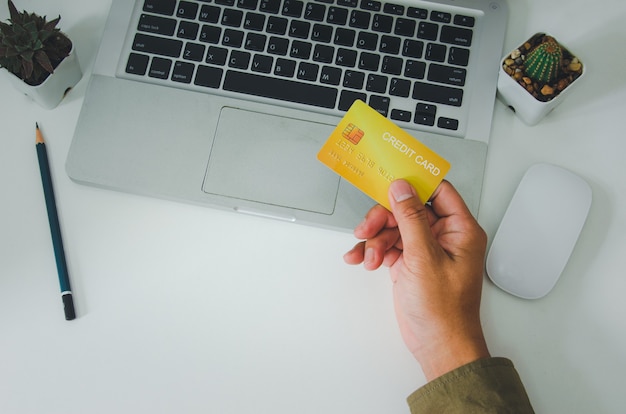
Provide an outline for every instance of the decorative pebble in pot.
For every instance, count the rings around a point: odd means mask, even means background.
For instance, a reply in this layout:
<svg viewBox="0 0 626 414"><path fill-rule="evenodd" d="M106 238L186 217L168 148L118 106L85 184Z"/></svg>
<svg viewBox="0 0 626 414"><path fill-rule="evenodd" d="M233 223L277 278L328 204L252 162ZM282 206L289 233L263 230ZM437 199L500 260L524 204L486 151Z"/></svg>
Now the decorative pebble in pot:
<svg viewBox="0 0 626 414"><path fill-rule="evenodd" d="M552 36L544 33L537 33L502 59L498 82L498 98L513 109L520 119L529 125L535 125L546 115L562 102L565 96L571 89L572 84L580 78L584 72L582 62Z"/></svg>

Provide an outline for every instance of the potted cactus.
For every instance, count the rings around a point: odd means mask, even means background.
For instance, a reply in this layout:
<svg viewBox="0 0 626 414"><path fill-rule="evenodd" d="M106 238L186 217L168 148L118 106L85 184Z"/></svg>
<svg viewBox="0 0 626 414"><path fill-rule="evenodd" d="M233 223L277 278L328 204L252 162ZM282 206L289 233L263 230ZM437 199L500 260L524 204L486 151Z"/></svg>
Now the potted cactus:
<svg viewBox="0 0 626 414"><path fill-rule="evenodd" d="M83 76L70 39L57 28L60 17L50 21L34 13L18 12L12 0L8 0L8 4L10 15L9 23L0 22L0 67L4 69L13 85L45 108L54 108L63 98L66 92L76 84Z"/></svg>
<svg viewBox="0 0 626 414"><path fill-rule="evenodd" d="M584 74L582 62L553 37L544 33L537 33L502 59L498 84L498 95L501 100L515 111L522 120L529 125L534 125L557 106L571 89L571 85Z"/></svg>

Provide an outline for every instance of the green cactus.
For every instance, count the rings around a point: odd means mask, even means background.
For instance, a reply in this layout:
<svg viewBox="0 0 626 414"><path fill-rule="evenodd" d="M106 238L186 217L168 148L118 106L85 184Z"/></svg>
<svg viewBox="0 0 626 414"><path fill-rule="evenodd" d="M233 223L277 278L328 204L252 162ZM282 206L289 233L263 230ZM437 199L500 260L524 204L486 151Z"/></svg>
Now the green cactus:
<svg viewBox="0 0 626 414"><path fill-rule="evenodd" d="M527 55L525 62L525 69L526 75L538 82L549 83L554 81L558 76L562 61L563 52L559 44L554 38L547 36L545 40Z"/></svg>

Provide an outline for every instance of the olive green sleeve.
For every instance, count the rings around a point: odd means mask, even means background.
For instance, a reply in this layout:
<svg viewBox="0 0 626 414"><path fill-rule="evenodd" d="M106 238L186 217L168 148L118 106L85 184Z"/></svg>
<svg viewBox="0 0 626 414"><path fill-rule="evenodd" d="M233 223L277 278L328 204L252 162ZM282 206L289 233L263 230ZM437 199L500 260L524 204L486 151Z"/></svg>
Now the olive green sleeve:
<svg viewBox="0 0 626 414"><path fill-rule="evenodd" d="M408 401L412 414L425 413L451 414L460 413L466 414L477 413L506 413L525 414L534 412L520 378L511 361L505 358L484 358L458 368L435 379L409 396Z"/></svg>

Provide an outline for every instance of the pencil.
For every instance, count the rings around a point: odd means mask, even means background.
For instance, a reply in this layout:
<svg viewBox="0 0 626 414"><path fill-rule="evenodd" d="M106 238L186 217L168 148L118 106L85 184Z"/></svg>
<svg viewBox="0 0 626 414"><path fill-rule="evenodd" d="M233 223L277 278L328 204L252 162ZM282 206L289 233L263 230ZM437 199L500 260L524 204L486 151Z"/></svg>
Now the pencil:
<svg viewBox="0 0 626 414"><path fill-rule="evenodd" d="M42 134L36 123L36 147L47 212L57 269L66 321L75 319L75 312L64 250L63 245L51 177L46 147Z"/></svg>

